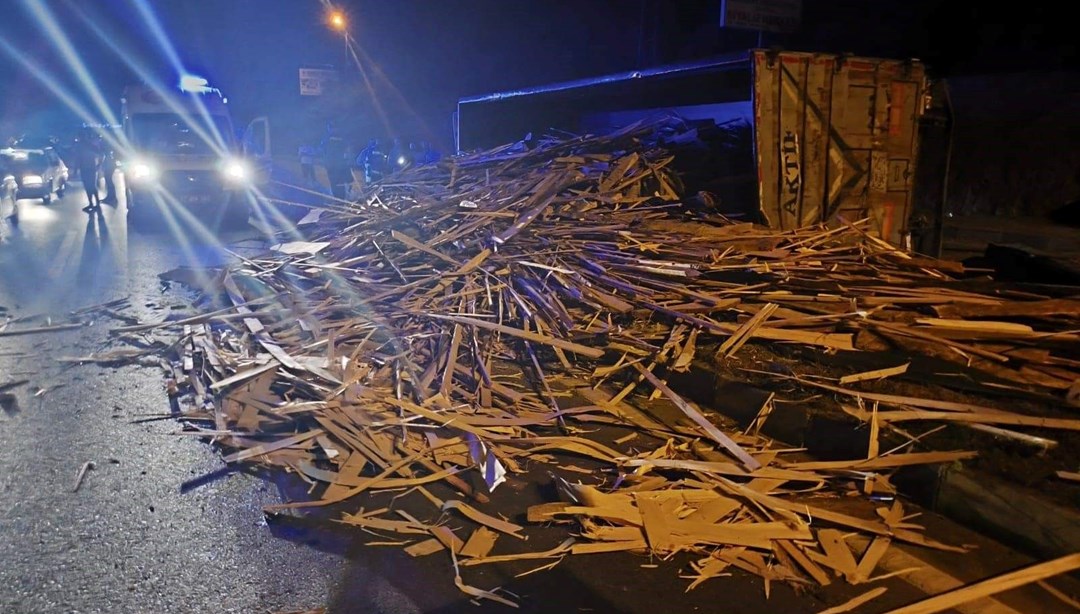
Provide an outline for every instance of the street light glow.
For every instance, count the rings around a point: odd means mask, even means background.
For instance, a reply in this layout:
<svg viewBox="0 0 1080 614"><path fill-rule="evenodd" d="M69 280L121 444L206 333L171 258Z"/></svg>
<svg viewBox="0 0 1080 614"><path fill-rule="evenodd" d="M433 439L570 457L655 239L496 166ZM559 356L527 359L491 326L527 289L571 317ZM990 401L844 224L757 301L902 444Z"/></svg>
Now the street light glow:
<svg viewBox="0 0 1080 614"><path fill-rule="evenodd" d="M335 10L329 15L329 23L334 29L343 31L346 27L347 22L345 16L341 11Z"/></svg>

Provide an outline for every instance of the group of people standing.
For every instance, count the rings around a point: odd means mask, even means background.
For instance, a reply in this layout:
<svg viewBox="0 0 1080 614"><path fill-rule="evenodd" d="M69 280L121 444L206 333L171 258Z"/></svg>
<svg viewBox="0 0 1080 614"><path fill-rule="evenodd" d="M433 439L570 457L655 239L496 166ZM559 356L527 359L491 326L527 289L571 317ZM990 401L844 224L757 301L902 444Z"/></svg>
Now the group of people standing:
<svg viewBox="0 0 1080 614"><path fill-rule="evenodd" d="M100 210L100 203L117 204L117 198L114 180L117 163L114 150L94 131L86 129L75 139L74 156L75 166L89 202L82 210L89 212ZM99 198L99 180L103 176L106 192L105 198Z"/></svg>
<svg viewBox="0 0 1080 614"><path fill-rule="evenodd" d="M320 162L326 171L333 195L341 200L349 197L349 187L356 183L371 183L406 167L437 162L441 155L427 142L411 142L406 144L399 138L393 139L388 148L378 139L371 139L366 146L357 153L337 130L333 121L327 123L326 131L317 147L306 146L300 148L299 154L302 173L309 182L316 183L315 166Z"/></svg>

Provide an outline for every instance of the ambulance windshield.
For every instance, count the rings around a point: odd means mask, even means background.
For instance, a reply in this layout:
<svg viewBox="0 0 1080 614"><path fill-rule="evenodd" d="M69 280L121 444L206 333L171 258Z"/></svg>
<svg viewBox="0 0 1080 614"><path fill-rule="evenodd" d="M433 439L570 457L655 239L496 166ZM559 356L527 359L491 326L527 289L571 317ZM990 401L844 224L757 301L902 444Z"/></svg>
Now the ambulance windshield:
<svg viewBox="0 0 1080 614"><path fill-rule="evenodd" d="M168 155L214 155L218 137L230 148L235 139L228 117L217 115L207 117L181 115L168 113L150 113L131 116L131 137L135 146L143 150Z"/></svg>

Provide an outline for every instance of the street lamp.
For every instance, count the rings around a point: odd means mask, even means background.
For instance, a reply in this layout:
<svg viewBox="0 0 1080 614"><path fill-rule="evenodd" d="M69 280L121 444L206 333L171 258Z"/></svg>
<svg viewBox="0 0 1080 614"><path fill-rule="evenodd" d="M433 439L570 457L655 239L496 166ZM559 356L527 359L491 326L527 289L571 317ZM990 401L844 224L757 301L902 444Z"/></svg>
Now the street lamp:
<svg viewBox="0 0 1080 614"><path fill-rule="evenodd" d="M347 22L344 14L339 10L333 10L329 16L329 23L332 28L343 32L346 30Z"/></svg>
<svg viewBox="0 0 1080 614"><path fill-rule="evenodd" d="M328 22L331 28L342 33L345 46L345 60L347 65L349 59L348 28L348 21L344 13L338 9L332 9L328 16Z"/></svg>

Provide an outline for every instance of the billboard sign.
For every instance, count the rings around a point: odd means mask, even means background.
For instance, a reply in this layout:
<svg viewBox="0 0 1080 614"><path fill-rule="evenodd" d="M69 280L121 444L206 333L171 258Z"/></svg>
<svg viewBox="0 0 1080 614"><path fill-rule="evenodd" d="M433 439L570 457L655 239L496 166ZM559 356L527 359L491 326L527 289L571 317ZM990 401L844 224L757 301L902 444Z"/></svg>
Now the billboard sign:
<svg viewBox="0 0 1080 614"><path fill-rule="evenodd" d="M339 80L339 75L338 70L322 68L299 68L299 78L300 94L303 96L320 96L329 93Z"/></svg>
<svg viewBox="0 0 1080 614"><path fill-rule="evenodd" d="M721 27L785 33L795 32L800 26L801 18L802 0L722 0L721 13Z"/></svg>

